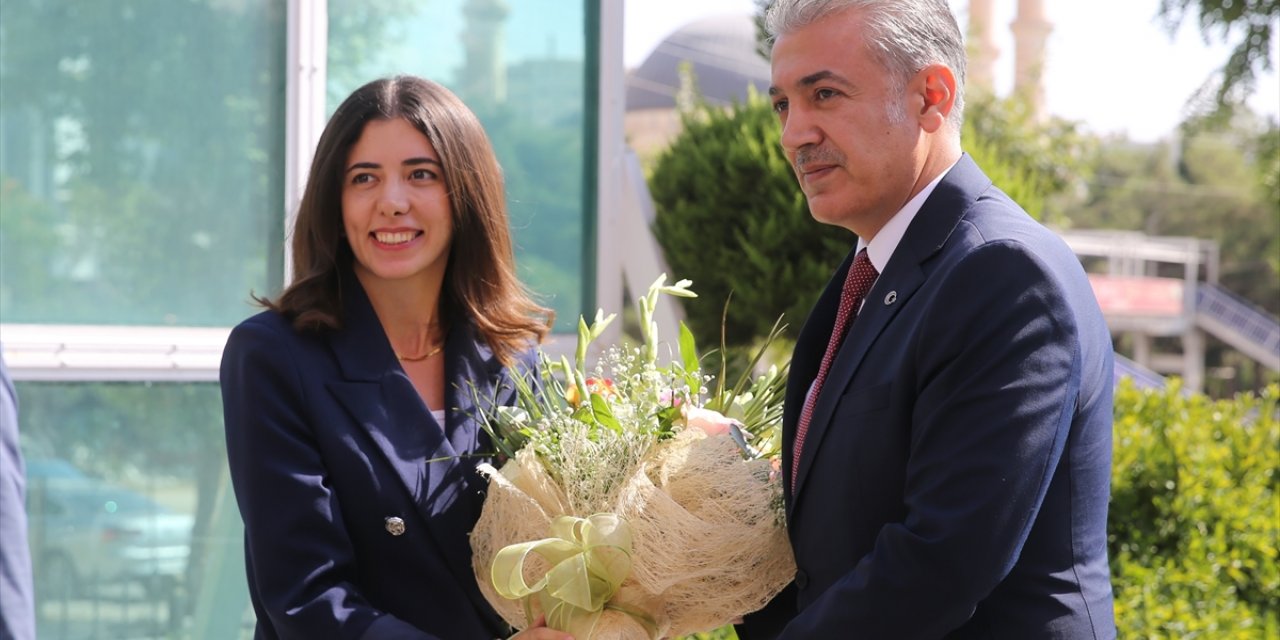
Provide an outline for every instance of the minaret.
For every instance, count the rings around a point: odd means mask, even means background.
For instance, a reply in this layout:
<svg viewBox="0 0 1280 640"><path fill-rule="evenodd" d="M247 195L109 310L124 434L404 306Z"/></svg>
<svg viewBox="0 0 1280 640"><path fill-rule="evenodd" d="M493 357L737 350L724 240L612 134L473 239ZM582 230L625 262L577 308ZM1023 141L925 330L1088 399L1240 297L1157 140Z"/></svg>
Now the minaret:
<svg viewBox="0 0 1280 640"><path fill-rule="evenodd" d="M506 67L504 57L504 42L503 25L510 11L505 0L468 0L462 11L467 22L461 37L466 57L456 79L460 94L464 100L491 103L503 103L506 98Z"/></svg>
<svg viewBox="0 0 1280 640"><path fill-rule="evenodd" d="M1052 25L1047 19L1044 11L1043 0L1018 0L1018 13L1011 27L1015 41L1015 64L1014 93L1025 97L1036 120L1042 121L1046 115L1043 80L1047 39L1052 29Z"/></svg>
<svg viewBox="0 0 1280 640"><path fill-rule="evenodd" d="M1000 55L992 27L994 23L993 0L969 0L967 48L968 59L966 75L966 91L974 90L993 95L995 91L994 76L995 61Z"/></svg>

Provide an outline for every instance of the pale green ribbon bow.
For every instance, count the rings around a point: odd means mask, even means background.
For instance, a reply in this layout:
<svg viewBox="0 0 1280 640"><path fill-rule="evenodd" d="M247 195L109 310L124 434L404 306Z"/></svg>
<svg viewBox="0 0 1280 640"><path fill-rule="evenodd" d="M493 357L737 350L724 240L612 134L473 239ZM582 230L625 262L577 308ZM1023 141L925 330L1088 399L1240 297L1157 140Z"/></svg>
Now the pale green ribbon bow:
<svg viewBox="0 0 1280 640"><path fill-rule="evenodd" d="M551 522L551 537L507 546L498 552L492 564L491 578L497 593L508 599L524 599L526 615L531 613L528 596L538 594L549 627L570 632L580 640L589 639L605 605L615 594L631 570L632 537L628 524L616 514L602 513L585 518L559 516ZM530 586L524 579L524 565L529 553L535 553L554 566L539 580Z"/></svg>

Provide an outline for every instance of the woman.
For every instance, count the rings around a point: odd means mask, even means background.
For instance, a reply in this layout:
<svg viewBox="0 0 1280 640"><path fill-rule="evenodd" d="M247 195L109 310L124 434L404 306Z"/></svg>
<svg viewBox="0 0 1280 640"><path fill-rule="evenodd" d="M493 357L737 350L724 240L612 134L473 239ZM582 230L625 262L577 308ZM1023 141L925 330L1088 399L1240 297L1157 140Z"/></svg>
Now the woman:
<svg viewBox="0 0 1280 640"><path fill-rule="evenodd" d="M225 347L221 373L230 474L245 525L247 572L259 638L400 638L489 639L511 633L480 594L471 567L468 534L479 515L484 485L474 466L493 450L476 419L484 404L513 402L512 379L534 365L533 345L546 336L552 313L531 301L515 276L500 168L476 116L445 88L424 79L404 76L371 82L356 91L337 109L321 136L292 236L294 282L276 300L258 299L269 309L236 326ZM516 636L522 640L560 640L566 634L536 627Z"/></svg>

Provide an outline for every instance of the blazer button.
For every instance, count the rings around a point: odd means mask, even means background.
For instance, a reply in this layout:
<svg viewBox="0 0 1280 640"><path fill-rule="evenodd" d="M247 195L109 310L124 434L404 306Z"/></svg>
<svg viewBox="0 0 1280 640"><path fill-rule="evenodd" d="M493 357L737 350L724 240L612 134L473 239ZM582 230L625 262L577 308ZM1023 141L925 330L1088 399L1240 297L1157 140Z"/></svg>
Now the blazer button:
<svg viewBox="0 0 1280 640"><path fill-rule="evenodd" d="M795 577L795 583L800 590L805 590L809 583L809 577L805 571L801 570L797 570Z"/></svg>
<svg viewBox="0 0 1280 640"><path fill-rule="evenodd" d="M385 530L393 536L399 536L405 533L405 522L399 517L392 516L385 518Z"/></svg>

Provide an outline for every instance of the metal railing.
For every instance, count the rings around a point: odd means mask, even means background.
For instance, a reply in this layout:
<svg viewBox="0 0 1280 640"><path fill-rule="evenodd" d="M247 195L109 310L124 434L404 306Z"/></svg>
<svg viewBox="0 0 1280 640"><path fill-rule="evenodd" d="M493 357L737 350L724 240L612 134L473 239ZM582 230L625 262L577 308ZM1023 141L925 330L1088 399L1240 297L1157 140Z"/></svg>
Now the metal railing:
<svg viewBox="0 0 1280 640"><path fill-rule="evenodd" d="M1274 370L1280 370L1280 322L1270 315L1218 285L1202 282L1196 291L1196 321L1201 327L1252 358Z"/></svg>
<svg viewBox="0 0 1280 640"><path fill-rule="evenodd" d="M1162 389L1166 386L1165 378L1154 371L1116 352L1114 359L1114 380L1118 384L1122 378L1129 377L1137 388Z"/></svg>

